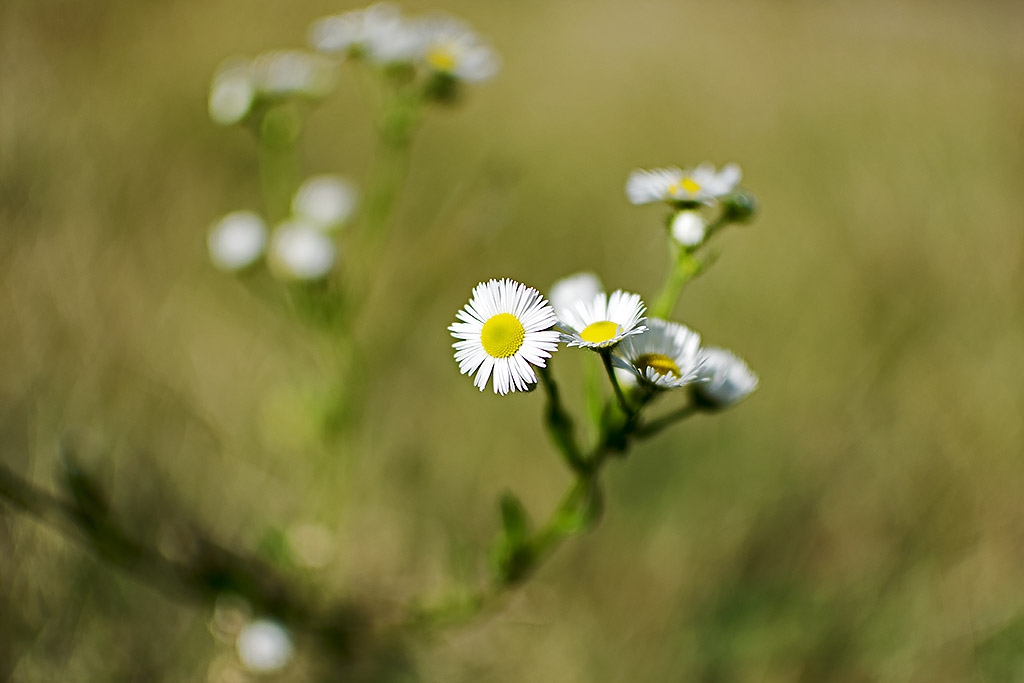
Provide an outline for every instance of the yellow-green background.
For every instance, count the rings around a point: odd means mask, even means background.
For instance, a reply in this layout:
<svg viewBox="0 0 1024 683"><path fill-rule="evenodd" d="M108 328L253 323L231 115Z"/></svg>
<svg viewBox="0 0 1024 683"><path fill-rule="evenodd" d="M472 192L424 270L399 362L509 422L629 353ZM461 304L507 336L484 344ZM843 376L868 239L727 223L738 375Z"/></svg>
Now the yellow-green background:
<svg viewBox="0 0 1024 683"><path fill-rule="evenodd" d="M224 56L301 45L310 20L348 7L324 2L4 0L0 12L0 446L4 463L46 488L56 488L58 439L70 436L130 527L159 546L185 516L233 547L259 553L276 531L309 522L329 528L335 555L323 570L280 569L325 599L344 595L391 613L486 573L486 547L497 529L496 497L512 488L539 519L555 505L570 479L540 430L541 395L481 395L456 371L446 328L478 280L507 275L543 289L563 274L591 268L608 284L654 297L667 266L659 209L628 206L622 185L633 167L737 161L763 209L754 225L722 235L720 262L684 294L677 317L749 360L762 380L758 393L730 413L691 420L607 468L607 515L597 530L570 542L498 612L416 648L425 681L805 681L1011 681L1024 679L1024 295L1024 144L1024 7L1013 2L883 2L453 1L441 7L470 20L502 53L503 71L454 110L432 112L418 139L390 250L373 268L381 284L359 334L381 343L353 390L363 407L358 428L329 449L314 438L328 343L207 264L204 241L208 224L229 210L260 207L254 149L243 130L217 128L205 114L208 78ZM0 676L14 681L203 680L228 653L208 632L209 608L167 599L47 528L0 505ZM347 74L332 99L312 115L303 153L307 170L365 178L373 131ZM556 361L573 396L580 356L563 350ZM282 678L306 680L301 665Z"/></svg>

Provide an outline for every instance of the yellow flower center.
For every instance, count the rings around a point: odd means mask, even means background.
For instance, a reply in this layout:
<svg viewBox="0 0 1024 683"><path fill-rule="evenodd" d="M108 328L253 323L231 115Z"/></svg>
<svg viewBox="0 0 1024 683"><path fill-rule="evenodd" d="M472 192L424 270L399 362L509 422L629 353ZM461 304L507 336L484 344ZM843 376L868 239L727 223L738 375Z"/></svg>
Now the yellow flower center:
<svg viewBox="0 0 1024 683"><path fill-rule="evenodd" d="M426 57L427 63L434 69L441 72L450 72L456 67L456 59L452 50L442 46L437 46L430 49Z"/></svg>
<svg viewBox="0 0 1024 683"><path fill-rule="evenodd" d="M580 337L585 341L591 343L598 343L605 342L615 337L620 327L616 323L609 321L601 321L590 324L580 332Z"/></svg>
<svg viewBox="0 0 1024 683"><path fill-rule="evenodd" d="M644 375L646 375L646 369L651 368L656 373L661 376L666 376L670 375L676 378L681 378L681 372L677 364L669 357L662 354L650 353L639 356L634 363L638 370Z"/></svg>
<svg viewBox="0 0 1024 683"><path fill-rule="evenodd" d="M486 353L495 358L507 358L513 356L523 345L525 338L525 329L519 320L513 315L509 313L501 313L491 317L485 322L481 332L481 343Z"/></svg>
<svg viewBox="0 0 1024 683"><path fill-rule="evenodd" d="M673 184L669 189L671 194L675 194L682 190L689 194L697 194L701 189L701 185L689 177L685 177L678 182Z"/></svg>

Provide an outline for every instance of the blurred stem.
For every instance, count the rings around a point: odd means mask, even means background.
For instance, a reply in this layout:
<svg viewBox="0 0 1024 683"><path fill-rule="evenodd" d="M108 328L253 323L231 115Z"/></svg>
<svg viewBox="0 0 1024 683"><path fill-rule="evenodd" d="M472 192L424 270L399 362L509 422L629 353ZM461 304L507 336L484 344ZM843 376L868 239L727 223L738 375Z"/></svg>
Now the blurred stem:
<svg viewBox="0 0 1024 683"><path fill-rule="evenodd" d="M652 317L666 319L670 317L686 284L700 273L703 265L686 248L674 247L678 250L673 262L673 266L663 288L649 312Z"/></svg>
<svg viewBox="0 0 1024 683"><path fill-rule="evenodd" d="M545 414L545 423L550 437L560 452L567 465L575 472L580 473L585 471L587 466L575 437L575 426L571 415L567 412L562 403L559 390L551 369L549 360L548 367L538 368L538 373L548 399Z"/></svg>
<svg viewBox="0 0 1024 683"><path fill-rule="evenodd" d="M632 418L635 413L635 411L622 391L614 371L611 358L611 348L605 348L600 350L600 354L605 371L611 383L619 406L623 412L627 417Z"/></svg>
<svg viewBox="0 0 1024 683"><path fill-rule="evenodd" d="M659 433L665 429L692 416L700 411L700 407L693 403L689 403L657 419L643 425L636 430L636 436L639 438L649 438Z"/></svg>
<svg viewBox="0 0 1024 683"><path fill-rule="evenodd" d="M287 102L269 107L259 119L257 132L260 181L268 221L273 225L287 218L291 212L292 196L298 187L301 175L298 151L298 144L303 126L302 113L295 107Z"/></svg>

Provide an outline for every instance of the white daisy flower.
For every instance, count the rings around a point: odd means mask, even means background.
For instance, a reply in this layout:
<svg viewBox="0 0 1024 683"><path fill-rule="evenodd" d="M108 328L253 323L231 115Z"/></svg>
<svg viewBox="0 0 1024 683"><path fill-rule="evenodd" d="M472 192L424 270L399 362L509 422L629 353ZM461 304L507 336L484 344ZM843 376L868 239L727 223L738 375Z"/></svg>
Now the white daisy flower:
<svg viewBox="0 0 1024 683"><path fill-rule="evenodd" d="M322 230L330 230L338 227L348 220L356 207L357 194L354 186L342 177L335 175L321 175L307 178L297 190L292 203L293 215Z"/></svg>
<svg viewBox="0 0 1024 683"><path fill-rule="evenodd" d="M603 286L597 276L591 272L581 272L558 280L549 289L548 299L555 310L557 316L562 319L565 313L576 306L579 301L591 302L597 295L603 291Z"/></svg>
<svg viewBox="0 0 1024 683"><path fill-rule="evenodd" d="M267 240L267 229L265 223L261 217L251 211L237 211L224 216L213 225L208 236L208 249L211 260L216 267L225 271L237 271L252 265L263 255Z"/></svg>
<svg viewBox="0 0 1024 683"><path fill-rule="evenodd" d="M390 3L377 3L364 9L350 11L322 18L312 24L309 31L309 44L320 52L357 58L363 57L377 63L411 62L415 56L420 43L418 34L412 25L402 17L398 7Z"/></svg>
<svg viewBox="0 0 1024 683"><path fill-rule="evenodd" d="M670 230L673 237L681 246L692 247L701 244L704 240L707 227L706 221L699 211L691 210L683 210L676 213L671 222Z"/></svg>
<svg viewBox="0 0 1024 683"><path fill-rule="evenodd" d="M290 633L278 622L267 619L257 619L246 624L239 634L236 643L236 649L240 661L246 669L258 673L268 673L280 671L294 658L295 648Z"/></svg>
<svg viewBox="0 0 1024 683"><path fill-rule="evenodd" d="M537 290L509 279L493 280L475 286L470 302L456 314L458 321L449 326L452 336L459 340L452 345L456 349L455 358L462 374L475 374L474 384L482 391L493 372L493 392L503 395L515 391L525 391L538 380L531 365L544 368L545 362L557 348L559 333L551 329L557 321L553 308Z"/></svg>
<svg viewBox="0 0 1024 683"><path fill-rule="evenodd" d="M651 317L647 322L649 329L641 334L627 338L617 347L613 362L616 366L630 371L644 384L661 389L669 389L683 387L698 380L700 363L700 338L698 334L683 325Z"/></svg>
<svg viewBox="0 0 1024 683"><path fill-rule="evenodd" d="M633 171L627 180L626 193L630 202L634 204L643 204L655 202L682 203L708 202L731 192L739 182L742 174L740 168L735 164L728 164L717 172L712 164L704 163L691 170L683 170L677 167Z"/></svg>
<svg viewBox="0 0 1024 683"><path fill-rule="evenodd" d="M702 364L700 371L701 381L695 384L695 390L699 398L716 407L726 407L743 399L758 387L758 379L745 362L729 351L719 348L709 347L701 349L700 353Z"/></svg>
<svg viewBox="0 0 1024 683"><path fill-rule="evenodd" d="M300 50L279 50L264 53L256 57L252 63L253 81L259 94L269 97L284 97L296 95L319 99L330 93L334 86L335 75L333 63L325 57Z"/></svg>
<svg viewBox="0 0 1024 683"><path fill-rule="evenodd" d="M275 273L285 278L299 280L317 280L328 274L333 266L336 258L336 249L331 239L315 227L298 220L290 220L281 224L275 229L271 241L268 262Z"/></svg>
<svg viewBox="0 0 1024 683"><path fill-rule="evenodd" d="M646 309L639 295L618 290L609 295L600 292L590 300L577 302L576 306L568 310L560 320L567 332L561 337L568 345L596 349L608 348L617 344L628 336L639 334L646 330L644 314Z"/></svg>
<svg viewBox="0 0 1024 683"><path fill-rule="evenodd" d="M242 58L232 58L222 63L216 71L211 81L208 102L209 115L214 122L220 125L233 125L243 120L249 112L255 99L256 89L253 81L252 66L250 60Z"/></svg>
<svg viewBox="0 0 1024 683"><path fill-rule="evenodd" d="M437 15L420 20L419 27L421 38L420 57L424 65L433 72L453 77L466 82L480 82L488 80L496 74L500 67L500 60L496 52L486 44L462 21L446 15Z"/></svg>

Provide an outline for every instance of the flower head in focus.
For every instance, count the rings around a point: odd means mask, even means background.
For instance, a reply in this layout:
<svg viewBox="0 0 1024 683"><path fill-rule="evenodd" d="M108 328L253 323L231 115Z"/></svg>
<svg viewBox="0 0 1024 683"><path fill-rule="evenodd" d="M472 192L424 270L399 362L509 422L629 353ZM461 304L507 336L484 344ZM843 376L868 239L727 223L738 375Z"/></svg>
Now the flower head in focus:
<svg viewBox="0 0 1024 683"><path fill-rule="evenodd" d="M742 400L758 387L758 378L744 361L727 350L713 347L700 349L701 360L700 379L694 386L697 397L713 407L724 408Z"/></svg>
<svg viewBox="0 0 1024 683"><path fill-rule="evenodd" d="M295 193L292 204L292 210L294 216L321 230L330 231L344 224L351 216L357 204L357 193L355 187L342 177L335 175L318 175L306 179Z"/></svg>
<svg viewBox="0 0 1024 683"><path fill-rule="evenodd" d="M336 249L331 239L318 229L302 221L293 219L280 224L274 231L271 240L268 261L274 273L286 279L308 281L321 279L329 273L334 264L336 256Z"/></svg>
<svg viewBox="0 0 1024 683"><path fill-rule="evenodd" d="M267 240L267 228L262 218L251 211L238 211L227 214L217 221L210 230L208 237L208 249L211 260L216 267L222 270L231 272L241 270L255 263L264 253Z"/></svg>
<svg viewBox="0 0 1024 683"><path fill-rule="evenodd" d="M559 333L551 329L557 321L553 308L537 290L510 279L492 280L475 286L469 303L457 313L457 321L447 328L458 341L452 345L462 374L475 374L474 384L482 391L491 375L494 392L502 395L516 391L527 391L537 378L532 366L545 367L546 361L557 348Z"/></svg>
<svg viewBox="0 0 1024 683"><path fill-rule="evenodd" d="M729 164L717 171L712 164L704 163L691 170L685 170L675 167L633 171L626 182L626 193L630 202L637 205L655 202L664 202L674 205L686 205L710 202L733 191L743 175L736 164Z"/></svg>
<svg viewBox="0 0 1024 683"><path fill-rule="evenodd" d="M598 276L591 272L580 272L561 279L552 284L549 290L548 298L560 320L564 317L565 313L574 308L578 302L591 302L604 288Z"/></svg>
<svg viewBox="0 0 1024 683"><path fill-rule="evenodd" d="M679 388L695 382L698 378L700 347L700 338L697 333L680 324L655 318L647 320L648 329L644 333L627 338L618 347L612 361L616 366L631 371L641 383L657 389L670 389Z"/></svg>
<svg viewBox="0 0 1024 683"><path fill-rule="evenodd" d="M629 336L639 334L646 330L644 314L646 309L639 295L618 290L609 295L600 292L588 301L580 301L559 319L565 331L561 339L569 345L597 349L610 348Z"/></svg>

